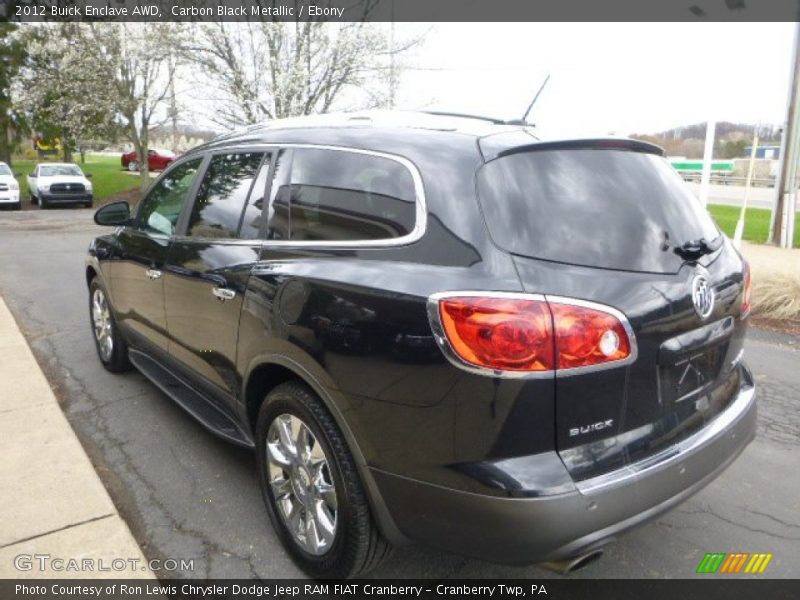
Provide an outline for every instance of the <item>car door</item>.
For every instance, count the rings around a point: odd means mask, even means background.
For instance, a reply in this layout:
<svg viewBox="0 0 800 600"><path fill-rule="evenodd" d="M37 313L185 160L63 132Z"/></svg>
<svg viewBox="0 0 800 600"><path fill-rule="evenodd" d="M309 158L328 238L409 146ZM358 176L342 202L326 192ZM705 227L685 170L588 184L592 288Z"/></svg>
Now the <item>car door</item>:
<svg viewBox="0 0 800 600"><path fill-rule="evenodd" d="M165 266L165 293L167 321L170 339L169 351L174 364L181 368L209 399L229 410L239 385L236 369L236 353L240 312L252 265L258 260L261 243L259 237L260 216L270 168L270 152L262 148L220 151L211 155L190 210L186 212L180 235L173 240Z"/></svg>
<svg viewBox="0 0 800 600"><path fill-rule="evenodd" d="M164 301L163 270L172 237L175 232L182 210L195 182L195 177L202 163L202 157L194 157L177 164L160 178L150 190L140 204L133 225L122 229L118 234L119 260L110 261L109 275L112 300L119 324L132 345L150 353L167 355L168 342Z"/></svg>

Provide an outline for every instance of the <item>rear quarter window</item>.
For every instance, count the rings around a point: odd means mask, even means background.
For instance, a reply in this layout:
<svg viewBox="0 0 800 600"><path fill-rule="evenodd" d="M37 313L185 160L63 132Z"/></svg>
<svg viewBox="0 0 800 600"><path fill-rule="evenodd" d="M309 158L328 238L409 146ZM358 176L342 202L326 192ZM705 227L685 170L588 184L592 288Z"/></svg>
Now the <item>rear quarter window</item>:
<svg viewBox="0 0 800 600"><path fill-rule="evenodd" d="M323 149L301 148L293 151L289 179L276 194L276 213L286 210L290 240L303 241L349 241L394 239L410 234L414 228L416 215L416 195L412 175L404 165L393 159L361 153Z"/></svg>
<svg viewBox="0 0 800 600"><path fill-rule="evenodd" d="M513 254L578 265L632 271L668 273L676 272L684 261L672 251L674 247L702 237L712 240L720 234L707 212L664 158L653 154L617 149L562 149L522 152L501 157L484 165L478 175L478 194L490 234L496 244Z"/></svg>

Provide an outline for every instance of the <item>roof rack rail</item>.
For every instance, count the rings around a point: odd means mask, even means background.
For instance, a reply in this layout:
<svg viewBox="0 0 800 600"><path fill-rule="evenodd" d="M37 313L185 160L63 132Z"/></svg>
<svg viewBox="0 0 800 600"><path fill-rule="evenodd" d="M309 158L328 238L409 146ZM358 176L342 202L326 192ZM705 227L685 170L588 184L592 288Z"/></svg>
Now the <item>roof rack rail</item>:
<svg viewBox="0 0 800 600"><path fill-rule="evenodd" d="M509 122L502 119L499 119L492 117L463 113L440 111L434 111L424 110L419 112L426 114L437 116L452 117L487 121L497 125L509 124Z"/></svg>

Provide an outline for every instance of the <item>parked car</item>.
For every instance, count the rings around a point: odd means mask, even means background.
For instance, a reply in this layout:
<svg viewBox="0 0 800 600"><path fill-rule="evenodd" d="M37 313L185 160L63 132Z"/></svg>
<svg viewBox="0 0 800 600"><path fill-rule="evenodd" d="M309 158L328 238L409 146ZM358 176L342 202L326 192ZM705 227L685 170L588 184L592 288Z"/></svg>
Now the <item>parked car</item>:
<svg viewBox="0 0 800 600"><path fill-rule="evenodd" d="M89 179L92 175L85 175L79 166L73 163L39 163L27 177L28 186L32 204L38 204L40 209L44 209L54 204L82 204L87 207L91 207L93 203L93 187Z"/></svg>
<svg viewBox="0 0 800 600"><path fill-rule="evenodd" d="M506 563L548 562L564 572L594 560L610 540L682 502L718 476L753 439L756 426L755 383L742 358L751 299L749 267L665 160L661 148L633 139L537 140L527 126L399 113L393 116L308 118L220 138L183 155L161 175L133 213L124 201L98 210L95 222L117 228L91 243L86 263L90 313L99 359L112 373L134 366L217 436L256 451L257 472L270 520L292 557L313 577L340 577L361 574L384 560L393 545L416 541L471 557Z"/></svg>
<svg viewBox="0 0 800 600"><path fill-rule="evenodd" d="M172 151L161 149L148 149L148 170L153 171L160 171L165 169L175 160L176 156ZM134 151L121 155L121 161L122 167L131 171L138 171L140 167L140 161L137 153Z"/></svg>
<svg viewBox="0 0 800 600"><path fill-rule="evenodd" d="M0 161L0 206L9 206L13 209L17 210L21 208L21 204L19 186L15 175L6 163Z"/></svg>

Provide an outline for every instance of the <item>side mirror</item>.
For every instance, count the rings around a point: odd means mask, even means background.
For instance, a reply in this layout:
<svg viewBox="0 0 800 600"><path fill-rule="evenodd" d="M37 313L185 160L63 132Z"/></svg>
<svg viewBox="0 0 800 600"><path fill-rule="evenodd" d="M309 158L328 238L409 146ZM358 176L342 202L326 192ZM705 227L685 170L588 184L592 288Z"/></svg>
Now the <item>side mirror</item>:
<svg viewBox="0 0 800 600"><path fill-rule="evenodd" d="M91 179L93 176L93 174L89 173L88 174L84 174L84 175L87 179Z"/></svg>
<svg viewBox="0 0 800 600"><path fill-rule="evenodd" d="M126 201L117 201L104 206L97 210L94 215L94 220L96 224L104 226L122 226L127 225L130 221L131 217L130 204Z"/></svg>
<svg viewBox="0 0 800 600"><path fill-rule="evenodd" d="M31 172L29 176L32 178L36 178L37 176L35 172Z"/></svg>
<svg viewBox="0 0 800 600"><path fill-rule="evenodd" d="M21 175L23 174L16 172L12 175L16 178L19 178L23 176Z"/></svg>

